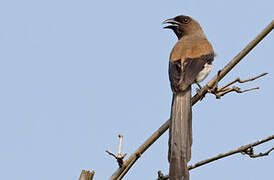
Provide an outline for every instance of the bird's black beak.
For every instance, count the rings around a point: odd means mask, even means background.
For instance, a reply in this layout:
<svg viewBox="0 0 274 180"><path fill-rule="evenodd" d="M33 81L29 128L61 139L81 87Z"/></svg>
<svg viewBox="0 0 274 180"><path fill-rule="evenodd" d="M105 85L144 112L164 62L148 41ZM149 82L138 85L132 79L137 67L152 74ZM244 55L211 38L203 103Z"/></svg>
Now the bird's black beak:
<svg viewBox="0 0 274 180"><path fill-rule="evenodd" d="M180 22L176 21L172 18L170 19L168 19L162 22L162 24L169 24L169 25L162 28L166 29L173 29L177 28L180 24Z"/></svg>

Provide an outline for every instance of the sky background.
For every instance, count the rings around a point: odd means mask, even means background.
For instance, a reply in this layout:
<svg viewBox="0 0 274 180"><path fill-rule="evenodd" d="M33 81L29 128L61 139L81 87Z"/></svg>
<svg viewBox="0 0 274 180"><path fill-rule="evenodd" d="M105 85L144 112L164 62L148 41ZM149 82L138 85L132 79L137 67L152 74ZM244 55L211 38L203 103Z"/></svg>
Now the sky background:
<svg viewBox="0 0 274 180"><path fill-rule="evenodd" d="M115 1L69 0L1 0L0 6L0 179L45 180L77 180L82 169L96 170L95 180L108 179L117 168L115 160L104 152L105 150L118 151L118 133L124 134L123 151L130 154L159 127L168 119L170 114L171 94L168 78L168 59L171 50L176 41L176 37L171 31L162 29L161 21L181 14L190 15L199 21L218 55L214 62L214 68L207 81L212 77L267 25L273 18L274 1L269 0L253 1L186 0L168 1L151 1L143 0L133 1L119 0ZM274 35L272 31L220 84L231 81L238 77L245 79L266 72L270 73L264 78L239 86L245 88L260 86L260 90L239 95L232 92L219 101L212 95L207 95L205 99L193 107L193 119L194 142L190 164L274 134L273 106L274 94ZM268 157L253 159L238 154L195 169L191 171L191 180L210 179L219 179L226 180L235 179L268 180L273 179L274 152ZM168 174L167 147L168 136L166 132L136 163L124 178L125 180L156 179L158 170ZM265 151L274 145L273 141L254 149L258 152Z"/></svg>

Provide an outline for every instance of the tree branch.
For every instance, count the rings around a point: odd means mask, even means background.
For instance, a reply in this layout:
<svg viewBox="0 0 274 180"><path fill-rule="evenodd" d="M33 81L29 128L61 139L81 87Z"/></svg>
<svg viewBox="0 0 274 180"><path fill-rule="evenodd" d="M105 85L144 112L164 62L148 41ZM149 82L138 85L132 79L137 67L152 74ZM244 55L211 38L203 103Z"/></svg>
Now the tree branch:
<svg viewBox="0 0 274 180"><path fill-rule="evenodd" d="M274 139L274 135L273 135L271 136L270 136L261 140L259 140L253 143L242 146L234 150L224 153L220 154L216 156L199 162L189 166L188 167L189 170L196 168L203 165L217 160L223 158L237 153L248 154L247 151L251 148L259 145L268 141L270 141ZM267 155L271 152L270 150ZM255 158L254 156L253 158Z"/></svg>
<svg viewBox="0 0 274 180"><path fill-rule="evenodd" d="M225 157L230 156L237 153L240 153L244 155L246 154L250 156L251 158L255 158L269 155L270 152L274 150L274 147L264 153L254 154L254 152L253 147L257 146L266 142L270 141L274 139L274 135L270 136L261 140L242 146L234 150L232 150L228 152L220 154L211 158L209 158L199 162L192 165L188 166L188 169L191 170L193 169L201 166L207 164ZM169 177L168 175L164 176L161 172L162 171L158 171L158 180L165 180L169 179Z"/></svg>
<svg viewBox="0 0 274 180"><path fill-rule="evenodd" d="M210 89L214 88L214 87L218 81L219 82L226 74L232 70L234 66L235 66L262 40L267 34L273 30L274 26L274 20L272 20L272 21L268 26L264 28L265 29L241 51L221 70L219 70L217 75L212 78L193 98L192 96L192 105L194 105L208 93ZM125 162L124 160L123 166L116 170L116 172L108 179L111 180L119 180L123 178L123 177L142 154L169 128L169 120L167 120L164 124L149 137Z"/></svg>
<svg viewBox="0 0 274 180"><path fill-rule="evenodd" d="M158 171L158 176L157 180L168 180L169 178L169 177L167 174L165 177L161 171Z"/></svg>
<svg viewBox="0 0 274 180"><path fill-rule="evenodd" d="M79 178L79 180L93 180L93 179L95 172L94 171L90 172L91 171L82 170L81 174Z"/></svg>
<svg viewBox="0 0 274 180"><path fill-rule="evenodd" d="M218 90L221 91L224 89L237 82L240 83L244 83L255 80L259 78L268 74L269 73L263 73L259 75L245 80L240 80L242 79L238 78L235 80L227 84Z"/></svg>
<svg viewBox="0 0 274 180"><path fill-rule="evenodd" d="M123 135L120 134L118 135L119 139L119 145L118 154L116 155L110 151L106 150L107 153L112 156L117 160L119 167L122 167L124 162L123 160L126 155L128 154L124 153L126 154L122 154L122 143Z"/></svg>
<svg viewBox="0 0 274 180"><path fill-rule="evenodd" d="M247 154L248 155L250 156L248 157L255 158L260 157L267 156L271 153L270 152L274 150L274 147L263 153L262 152L257 154L254 153L254 151L253 147L250 147L250 148L242 152L243 155Z"/></svg>
<svg viewBox="0 0 274 180"><path fill-rule="evenodd" d="M242 80L239 78L231 82L220 88L218 88L217 82L216 85L215 84L214 88L210 89L209 92L215 95L217 99L219 99L226 94L231 92L242 93L254 90L259 89L259 87L252 88L244 90L242 90L238 87L234 86L232 87L228 87L238 82L240 83L244 83L255 80L259 78L268 74L269 73L263 73L259 75L248 79L246 80Z"/></svg>
<svg viewBox="0 0 274 180"><path fill-rule="evenodd" d="M250 91L259 89L259 87L252 88L248 89L242 90L239 88L235 86L229 88L227 88L222 91L215 94L216 98L219 99L223 96L231 92L242 93L244 93Z"/></svg>

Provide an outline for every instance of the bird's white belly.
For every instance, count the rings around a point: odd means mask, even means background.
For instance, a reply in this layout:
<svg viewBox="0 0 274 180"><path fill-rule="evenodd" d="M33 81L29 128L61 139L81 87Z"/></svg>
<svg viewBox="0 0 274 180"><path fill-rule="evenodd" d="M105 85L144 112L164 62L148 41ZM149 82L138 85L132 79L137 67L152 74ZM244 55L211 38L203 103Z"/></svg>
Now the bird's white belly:
<svg viewBox="0 0 274 180"><path fill-rule="evenodd" d="M208 75L212 69L212 64L207 64L207 62L204 66L203 70L199 72L199 73L196 78L196 82L199 83L205 79Z"/></svg>

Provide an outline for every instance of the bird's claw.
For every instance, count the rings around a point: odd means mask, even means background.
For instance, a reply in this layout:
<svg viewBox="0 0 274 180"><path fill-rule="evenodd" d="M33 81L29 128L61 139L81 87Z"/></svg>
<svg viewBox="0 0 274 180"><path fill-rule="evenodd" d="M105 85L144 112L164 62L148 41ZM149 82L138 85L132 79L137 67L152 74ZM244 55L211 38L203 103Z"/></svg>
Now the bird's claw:
<svg viewBox="0 0 274 180"><path fill-rule="evenodd" d="M204 95L202 95L201 88L199 89L200 88L196 88L196 93L199 94L197 95L201 97L201 101L204 97Z"/></svg>

